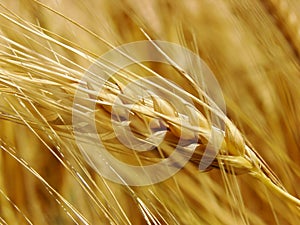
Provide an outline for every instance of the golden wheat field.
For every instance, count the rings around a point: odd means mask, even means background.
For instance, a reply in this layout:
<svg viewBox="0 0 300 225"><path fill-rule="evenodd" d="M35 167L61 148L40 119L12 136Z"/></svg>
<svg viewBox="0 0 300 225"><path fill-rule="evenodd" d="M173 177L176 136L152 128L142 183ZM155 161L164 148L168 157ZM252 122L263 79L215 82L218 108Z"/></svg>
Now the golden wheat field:
<svg viewBox="0 0 300 225"><path fill-rule="evenodd" d="M123 1L95 0L0 0L0 224L46 224L53 225L86 224L142 225L146 224L193 225L300 225L300 15L300 0L127 0ZM138 56L160 60L137 61ZM173 54L164 46L172 46L170 50L181 49ZM127 62L131 64L123 67L117 65ZM107 52L114 54L108 58ZM210 74L216 83L209 79ZM147 43L143 48L140 43Z"/></svg>

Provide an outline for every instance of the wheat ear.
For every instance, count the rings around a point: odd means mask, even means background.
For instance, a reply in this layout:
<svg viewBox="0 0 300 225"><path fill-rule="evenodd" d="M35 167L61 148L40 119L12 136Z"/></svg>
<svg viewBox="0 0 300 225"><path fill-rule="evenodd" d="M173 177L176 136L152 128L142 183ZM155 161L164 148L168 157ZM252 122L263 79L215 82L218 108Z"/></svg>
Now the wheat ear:
<svg viewBox="0 0 300 225"><path fill-rule="evenodd" d="M39 114L46 129L55 129L59 132L64 132L67 128L66 122L70 116L70 107L73 100L68 97L73 95L76 89L77 77L81 75L77 71L69 69L45 57L37 58L42 56L2 36L3 39L9 43L9 50L17 53L21 53L12 46L22 47L22 56L10 54L6 52L2 52L3 55L1 59L2 69L1 81L2 85L1 89L3 95L11 96L12 95L18 96L18 101L26 105L31 104L35 106L35 110ZM199 112L197 114L198 126L192 127L183 127L177 112L167 100L156 98L153 97L149 102L141 101L132 109L133 114L129 122L133 128L133 132L139 135L146 137L153 130L159 131L161 124L156 124L156 127L149 127L147 122L151 119L158 118L164 121L163 126L168 127L171 138L167 142L168 147L176 145L177 138L182 137L190 144L195 136L199 140L196 144L198 145L191 161L198 164L203 154L202 150L206 148L211 130L210 119L205 115ZM292 196L285 190L276 177L259 155L246 144L242 135L230 120L224 116L223 119L226 126L224 139L219 152L211 167L223 167L227 171L236 174L247 173L257 178L261 181L269 188L283 198L299 207L300 203L299 199ZM122 91L123 81L127 82L136 79L139 75L127 71L126 74L120 74L119 80L115 80L106 84L106 88L101 92L96 101L96 105L103 109L100 113L97 122L100 127L107 127L107 132L112 128L108 126L111 117L111 108L117 96L123 96L123 101L119 103L121 108L125 110L129 108L130 100L130 96L124 95ZM31 120L29 115L19 115L19 117L13 117L11 111L2 112L1 117L10 120L23 122L25 120L30 126L34 127L38 124ZM177 65L172 65L184 78L188 78L189 82L193 82L192 78ZM194 100L212 113L216 113L209 108L205 102L199 98ZM50 90L60 96L60 99L53 99L51 95L43 95ZM40 36L50 41L55 41L43 33L39 33ZM122 151L122 147L117 146L114 142L114 151L118 150ZM85 53L70 49L83 57ZM55 109L60 113L52 113L50 109ZM30 28L30 32L38 32L34 28ZM43 103L39 101L42 95L44 99ZM182 90L186 95L190 96L190 93ZM63 47L66 47L56 41L55 42ZM155 76L159 75L150 70ZM16 75L16 67L19 74L20 75ZM88 86L85 92L89 93ZM165 149L165 154L170 154ZM63 108L61 102L65 103ZM30 74L30 77L24 74ZM123 115L117 115L119 118ZM145 68L141 63L140 66Z"/></svg>

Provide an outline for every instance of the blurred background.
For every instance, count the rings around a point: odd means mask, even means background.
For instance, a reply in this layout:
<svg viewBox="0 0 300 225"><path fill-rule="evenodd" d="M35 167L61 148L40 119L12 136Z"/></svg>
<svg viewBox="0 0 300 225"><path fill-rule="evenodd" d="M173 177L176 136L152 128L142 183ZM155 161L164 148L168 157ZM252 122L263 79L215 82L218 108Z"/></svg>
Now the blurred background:
<svg viewBox="0 0 300 225"><path fill-rule="evenodd" d="M152 38L181 44L197 54L206 62L216 77L222 89L226 102L228 116L275 173L289 193L299 197L300 171L300 105L300 83L299 56L300 22L297 14L300 4L298 0L190 0L186 1L156 0L131 0L119 1L97 0L88 1L54 0L35 1L31 0L1 0L0 13L0 141L0 224L193 224L231 225L250 224L260 225L273 224L300 224L299 209L290 206L267 189L264 185L247 174L235 176L222 173L217 169L201 173L192 164L166 181L146 187L129 187L113 183L96 174L82 159L73 141L69 128L56 125L43 129L38 115L31 110L38 106L45 118L57 118L59 112L67 125L71 119L69 113L58 108L68 106L68 102L61 101L59 96L53 98L57 107L48 108L42 96L33 96L34 104L20 104L22 93L41 88L47 98L58 93L73 96L68 91L62 92L63 87L43 81L43 89L38 80L33 81L30 77L39 77L46 80L57 73L64 74L71 73L70 77L79 77L91 63L89 57L96 59L111 48L105 41L114 46L145 39L142 29ZM26 70L19 63L25 59L36 66ZM28 84L15 82L19 76L28 77ZM49 77L36 73L44 68ZM71 49L78 49L84 55L80 55ZM10 77L14 76L14 83L9 83ZM43 55L54 61L46 60Z"/></svg>

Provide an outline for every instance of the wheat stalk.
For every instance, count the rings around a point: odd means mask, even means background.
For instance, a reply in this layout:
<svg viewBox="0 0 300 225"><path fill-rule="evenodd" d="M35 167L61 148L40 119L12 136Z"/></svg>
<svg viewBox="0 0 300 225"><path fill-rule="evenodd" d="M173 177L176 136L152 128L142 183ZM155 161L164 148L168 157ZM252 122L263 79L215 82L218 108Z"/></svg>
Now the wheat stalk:
<svg viewBox="0 0 300 225"><path fill-rule="evenodd" d="M199 163L203 152L200 151L205 149L211 132L211 127L207 118L199 112L196 121L200 121L198 127L191 127L182 127L179 116L175 108L166 100L153 98L151 103L140 101L138 105L131 109L134 115L129 122L133 128L133 132L147 138L145 131L155 130L159 130L160 124L155 127L149 127L149 120L155 118L163 119L173 138L169 141L168 145L172 146L176 145L176 138L183 137L190 144L196 135L200 141L194 156L191 160L197 164ZM212 165L218 167L222 166L227 168L228 172L240 174L243 173L249 173L263 182L274 191L287 200L299 206L299 200L288 194L278 180L274 174L257 153L250 148L245 142L241 134L228 118L224 118L226 125L225 137L219 154ZM61 83L58 83L44 79L29 79L24 76L15 76L7 70L3 73L2 81L5 87L1 93L10 95L12 86L5 86L10 83L16 88L20 90L28 90L33 87L33 83L37 83L37 87L36 93L31 90L23 96L18 97L21 99L29 100L29 105L39 101L41 94L41 86L47 85L48 90L50 85L53 91L55 87L60 89ZM106 130L113 132L111 127L107 126L110 122L111 115L112 111L111 107L115 102L117 95L121 95L126 100L119 106L125 110L131 105L130 96L125 96L119 88L123 85L116 80L117 85L114 83L107 84L107 88L97 97L101 100L96 103L107 112L99 113L99 127L107 127ZM52 127L60 120L65 121L63 118L58 118L64 113L54 114L49 110L59 105L53 98L45 99L44 106L39 105L36 109L46 124ZM38 65L28 65L25 61L21 61L19 57L16 61L8 61L11 63L16 63L11 66L15 69L19 65L25 69L31 70L31 73L38 73L43 72L38 70ZM73 84L66 92L71 94L75 92L76 88ZM70 109L64 109L68 115L63 117L70 117ZM9 114L3 114L3 118L10 119ZM59 128L66 131L65 124ZM115 146L113 148L122 150L122 147ZM47 115L44 115L40 112L51 112ZM64 90L69 85L63 83ZM65 106L72 105L69 101ZM118 114L113 116L122 117L122 115ZM23 118L23 120L30 121L30 119ZM133 78L125 77L129 80ZM4 90L9 88L9 92ZM72 80L67 81L71 84ZM87 88L86 93L90 92ZM44 68L39 69L44 70Z"/></svg>

